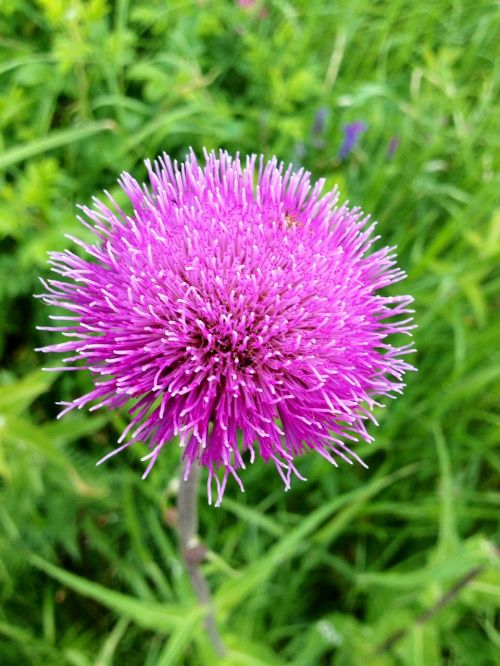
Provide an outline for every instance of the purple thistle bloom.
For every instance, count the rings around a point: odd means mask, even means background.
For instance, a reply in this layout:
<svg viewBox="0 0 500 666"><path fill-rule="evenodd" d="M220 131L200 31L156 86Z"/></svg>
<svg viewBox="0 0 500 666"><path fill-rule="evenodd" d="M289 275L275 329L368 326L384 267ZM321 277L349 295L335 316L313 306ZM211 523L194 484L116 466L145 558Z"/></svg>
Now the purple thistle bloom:
<svg viewBox="0 0 500 666"><path fill-rule="evenodd" d="M345 159L350 154L356 145L359 135L364 132L367 128L366 124L361 121L357 121L343 126L344 137L343 142L339 151L339 159Z"/></svg>
<svg viewBox="0 0 500 666"><path fill-rule="evenodd" d="M152 164L146 161L150 184L142 185L125 172L118 182L132 204L128 215L107 192L107 205L95 198L93 208L80 207L87 219L78 219L97 236L93 245L71 237L89 255L84 259L70 251L50 253L52 270L63 278L45 281L44 303L66 309L68 316L52 316L63 325L44 329L61 332L68 340L45 347L42 351L67 353L63 370L90 370L94 379L94 389L66 405L62 413L94 403L91 410L105 406L114 409L129 405L130 422L120 438L118 448L108 453L100 463L141 439L150 443L145 478L165 446L177 435L187 463L207 467L209 503L213 479L218 487L216 505L220 504L229 474L243 488L238 473L258 456L274 463L288 490L293 472L300 478L294 459L312 449L336 466L339 460L364 462L344 442L373 441L365 426L379 397L403 392L403 373L413 368L401 358L412 351L411 343L397 348L387 341L392 333L411 334L411 296L383 296L379 290L406 277L396 265L394 248L370 249L377 238L360 209L337 205L337 190L321 195L323 179L311 187L309 173L252 155L243 163L225 152L205 154L206 164L201 167L192 151L184 164L173 163L166 154Z"/></svg>

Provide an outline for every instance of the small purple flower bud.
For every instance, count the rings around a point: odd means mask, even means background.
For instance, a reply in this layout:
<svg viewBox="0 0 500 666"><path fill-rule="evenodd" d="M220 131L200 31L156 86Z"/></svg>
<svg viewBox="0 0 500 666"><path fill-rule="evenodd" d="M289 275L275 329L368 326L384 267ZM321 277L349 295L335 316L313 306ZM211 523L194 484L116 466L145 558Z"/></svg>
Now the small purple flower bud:
<svg viewBox="0 0 500 666"><path fill-rule="evenodd" d="M342 160L348 156L354 148L357 142L359 135L367 129L367 125L361 121L356 121L343 126L344 139L339 152L339 158Z"/></svg>
<svg viewBox="0 0 500 666"><path fill-rule="evenodd" d="M391 160L399 146L400 142L400 141L399 137L395 136L396 137L392 137L389 143L387 151L387 159Z"/></svg>
<svg viewBox="0 0 500 666"><path fill-rule="evenodd" d="M322 107L316 112L312 130L312 134L316 136L322 135L325 129L325 125L328 118L329 112L328 107Z"/></svg>

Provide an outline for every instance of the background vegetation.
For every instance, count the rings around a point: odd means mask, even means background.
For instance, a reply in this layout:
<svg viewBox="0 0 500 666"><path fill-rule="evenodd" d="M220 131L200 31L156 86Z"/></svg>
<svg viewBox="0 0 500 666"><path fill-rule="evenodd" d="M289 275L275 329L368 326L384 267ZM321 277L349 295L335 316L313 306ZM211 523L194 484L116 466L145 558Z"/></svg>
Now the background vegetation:
<svg viewBox="0 0 500 666"><path fill-rule="evenodd" d="M361 447L370 468L331 469L319 456L304 457L299 468L309 479L285 495L274 471L259 463L247 472L244 496L232 485L218 511L201 504L202 536L208 550L204 568L215 594L218 621L229 652L224 664L261 665L492 666L500 653L500 636L494 622L500 594L500 573L495 564L500 474L499 357L500 215L497 168L499 126L492 109L498 93L498 10L487 0L335 0L258 0L254 2L146 0L2 0L0 7L0 347L0 657L1 665L152 666L218 663L201 629L201 617L180 561L172 521L179 450L164 454L147 482L141 482L140 448L133 448L97 470L94 463L113 444L125 421L123 414L77 413L57 422L55 401L76 396L88 386L88 378L41 373L44 360L32 350L50 339L34 326L47 323L47 312L31 295L39 290L37 275L47 275L46 251L69 245L63 234L85 235L75 219L75 206L106 188L114 192L120 170L144 177L143 159L164 150L182 159L188 146L264 152L301 165L339 185L344 196L374 214L385 242L398 244L400 261L410 275L404 287L417 298L416 373L409 377L406 394L381 414L375 445ZM344 125L355 120L367 124L357 147L345 160L338 159Z"/></svg>

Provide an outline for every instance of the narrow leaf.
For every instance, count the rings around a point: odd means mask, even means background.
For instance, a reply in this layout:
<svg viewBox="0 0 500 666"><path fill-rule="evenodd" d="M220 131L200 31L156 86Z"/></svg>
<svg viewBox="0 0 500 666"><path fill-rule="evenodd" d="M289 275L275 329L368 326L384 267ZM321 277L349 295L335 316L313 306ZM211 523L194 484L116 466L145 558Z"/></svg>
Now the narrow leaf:
<svg viewBox="0 0 500 666"><path fill-rule="evenodd" d="M47 136L19 146L15 146L5 151L0 157L0 169L6 169L22 161L54 149L80 141L106 130L110 131L114 129L114 123L110 120L105 120L86 124L80 127L60 130L56 130Z"/></svg>

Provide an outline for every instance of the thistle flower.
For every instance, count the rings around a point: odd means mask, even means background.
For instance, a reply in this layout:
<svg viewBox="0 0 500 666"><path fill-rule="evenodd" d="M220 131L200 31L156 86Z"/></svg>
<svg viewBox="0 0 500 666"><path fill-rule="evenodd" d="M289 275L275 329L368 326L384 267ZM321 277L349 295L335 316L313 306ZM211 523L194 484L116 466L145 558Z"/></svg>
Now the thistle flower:
<svg viewBox="0 0 500 666"><path fill-rule="evenodd" d="M337 190L321 195L324 180L311 186L309 173L252 155L243 162L225 152L205 154L206 164L201 167L192 151L180 166L165 154L153 163L146 162L150 184L142 185L125 172L118 182L131 203L131 213L123 211L108 192L106 204L94 197L92 208L81 206L84 216L78 218L96 237L92 244L68 236L86 252L85 259L70 251L50 253L52 270L63 278L45 281L44 303L65 309L70 314L53 316L62 326L41 328L61 332L68 340L45 347L41 351L70 353L63 361L65 370L88 370L94 379L94 389L64 406L61 416L75 408L129 408L130 420L115 449L104 456L103 461L141 440L149 443L145 478L163 450L177 435L188 475L191 463L208 469L208 497L215 479L219 505L230 474L244 490L238 473L258 457L275 465L288 490L293 473L300 478L295 459L311 449L337 467L339 461L364 463L345 443L373 439L365 427L379 396L392 397L403 390L402 375L411 368L403 359L413 345L392 346L387 337L394 333L411 334L410 296L382 296L379 290L406 277L395 263L394 247L372 250L374 227L357 207L337 206Z"/></svg>

